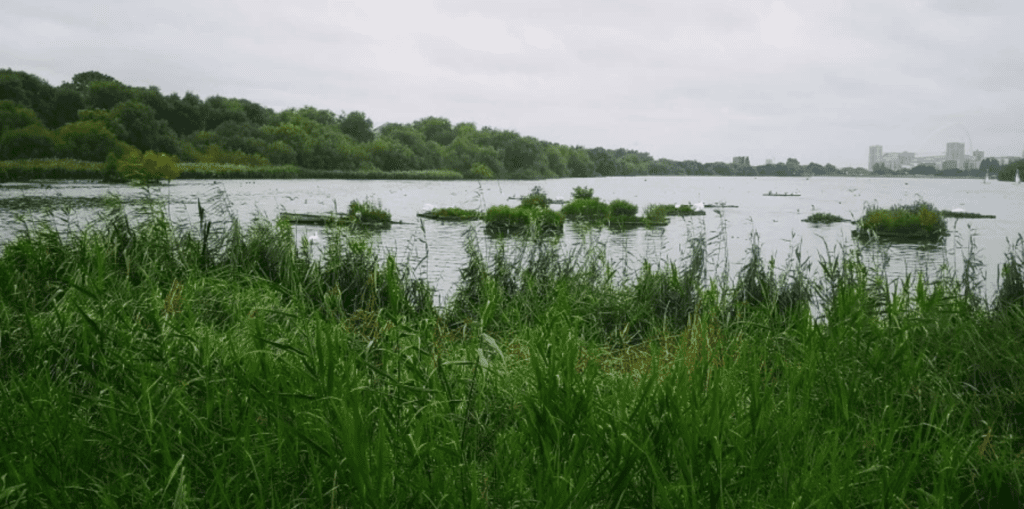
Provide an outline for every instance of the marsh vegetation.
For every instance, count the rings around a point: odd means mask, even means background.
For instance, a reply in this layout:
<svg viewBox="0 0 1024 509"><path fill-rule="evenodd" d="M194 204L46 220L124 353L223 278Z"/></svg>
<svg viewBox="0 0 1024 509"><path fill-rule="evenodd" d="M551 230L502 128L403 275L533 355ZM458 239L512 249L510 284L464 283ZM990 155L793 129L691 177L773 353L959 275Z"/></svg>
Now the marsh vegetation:
<svg viewBox="0 0 1024 509"><path fill-rule="evenodd" d="M863 216L855 222L856 228L853 233L855 237L862 238L876 237L894 240L924 240L929 241L938 240L946 236L949 232L943 214L932 204L920 200L908 205L894 205L888 208L882 208L875 205L869 205Z"/></svg>
<svg viewBox="0 0 1024 509"><path fill-rule="evenodd" d="M415 276L415 263L376 254L359 229L328 227L322 257L295 243L290 225L258 219L248 225L213 223L205 211L191 227L175 228L156 206L135 220L115 205L91 226L62 234L47 225L24 231L0 253L0 461L0 505L180 507L195 504L231 507L518 506L587 507L615 502L628 507L938 506L1009 507L1022 495L1024 408L1024 238L1008 247L998 295L989 303L974 291L970 272L892 281L863 261L858 251L834 251L813 262L795 253L785 261L763 258L756 237L751 239L743 268L734 278L710 261L722 234L690 239L685 259L675 262L650 260L628 274L610 264L600 244L586 244L568 253L543 235L513 238L486 252L471 234L464 239L468 259L449 304L436 306L430 285Z"/></svg>

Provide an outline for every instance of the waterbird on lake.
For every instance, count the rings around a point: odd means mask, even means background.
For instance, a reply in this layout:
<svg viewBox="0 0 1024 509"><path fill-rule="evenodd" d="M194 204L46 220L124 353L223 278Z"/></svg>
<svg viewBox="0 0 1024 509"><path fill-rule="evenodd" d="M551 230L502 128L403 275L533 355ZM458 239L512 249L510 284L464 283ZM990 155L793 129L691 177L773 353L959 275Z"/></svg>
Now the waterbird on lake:
<svg viewBox="0 0 1024 509"><path fill-rule="evenodd" d="M317 233L318 232L313 232L312 234L306 237L307 241L311 244L317 244L320 242L320 238Z"/></svg>

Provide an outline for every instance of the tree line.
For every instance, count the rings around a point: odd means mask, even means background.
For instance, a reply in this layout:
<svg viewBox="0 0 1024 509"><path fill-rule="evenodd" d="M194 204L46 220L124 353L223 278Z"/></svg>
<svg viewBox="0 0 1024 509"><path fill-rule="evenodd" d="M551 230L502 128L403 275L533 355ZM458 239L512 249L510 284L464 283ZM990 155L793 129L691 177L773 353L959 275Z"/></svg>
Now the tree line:
<svg viewBox="0 0 1024 509"><path fill-rule="evenodd" d="M164 95L157 87L132 87L95 70L76 74L71 81L55 86L32 74L6 69L0 71L0 159L65 158L104 162L139 151L167 154L181 161L240 164L252 166L291 165L311 169L350 172L365 170L389 172L444 169L456 171L465 178L539 179L544 178L651 175L741 175L792 176L864 174L865 170L812 163L801 166L795 158L783 163L752 166L746 163L659 160L636 150L572 147L468 122L456 123L441 117L427 117L407 124L387 123L375 128L372 120L363 112L338 113L309 106L276 111L249 100L214 96L203 99L193 93Z"/></svg>

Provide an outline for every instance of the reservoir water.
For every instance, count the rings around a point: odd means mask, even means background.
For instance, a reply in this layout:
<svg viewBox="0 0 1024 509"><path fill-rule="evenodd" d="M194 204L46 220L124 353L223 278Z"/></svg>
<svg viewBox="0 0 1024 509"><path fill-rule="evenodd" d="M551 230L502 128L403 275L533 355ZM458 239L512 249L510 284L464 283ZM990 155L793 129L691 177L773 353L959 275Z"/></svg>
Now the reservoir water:
<svg viewBox="0 0 1024 509"><path fill-rule="evenodd" d="M638 205L641 211L647 204L724 203L736 207L709 209L706 216L672 217L669 226L620 231L577 229L568 222L560 242L569 250L585 237L604 246L608 257L627 274L645 259L653 263L685 260L691 236L704 235L711 240L711 262L734 275L745 260L755 232L764 257L774 256L780 265L797 249L814 264L825 251L862 249L866 260L893 278L919 272L935 275L943 266L961 272L969 241L973 240L985 279L984 289L990 299L996 287L998 270L1011 243L1024 232L1024 186L1006 182L986 182L977 179L794 177L663 177L649 176L525 181L276 180L237 181L179 180L151 191L167 199L172 220L185 224L198 222L198 202L209 208L215 202L230 206L232 213L244 224L259 214L273 219L281 212L309 213L346 212L350 200L377 199L399 224L372 235L379 251L395 254L399 261L412 261L418 276L427 279L437 289L439 302L450 293L466 258L463 245L468 228L474 230L485 251L499 242L517 243L516 239L496 240L482 234L482 222L444 223L415 217L425 205L479 209L501 204L516 205L508 198L527 194L538 185L552 198L569 198L575 186L591 187L602 200L625 199ZM23 226L51 216L67 226L84 225L100 213L104 196L139 197L146 191L133 186L70 181L0 186L0 246L10 241ZM997 216L993 219L947 220L952 234L938 245L888 244L867 246L851 239L851 223L816 226L800 221L815 212L832 213L848 219L859 219L867 205L887 206L910 203L924 199L942 210L958 209ZM322 236L321 227L294 226L296 239L316 233ZM800 196L764 196L770 192Z"/></svg>

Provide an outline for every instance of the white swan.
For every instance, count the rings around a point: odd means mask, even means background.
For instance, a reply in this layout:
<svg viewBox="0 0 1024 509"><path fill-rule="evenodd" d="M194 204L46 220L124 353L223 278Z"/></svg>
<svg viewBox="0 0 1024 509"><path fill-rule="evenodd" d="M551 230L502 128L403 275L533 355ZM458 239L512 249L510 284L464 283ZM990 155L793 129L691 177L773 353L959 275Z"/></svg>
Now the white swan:
<svg viewBox="0 0 1024 509"><path fill-rule="evenodd" d="M698 202L692 204L692 207L694 211L702 211L705 209L705 205L702 201L698 201Z"/></svg>
<svg viewBox="0 0 1024 509"><path fill-rule="evenodd" d="M317 244L320 242L320 238L317 233L318 232L313 232L312 234L306 237L307 241L311 244Z"/></svg>

